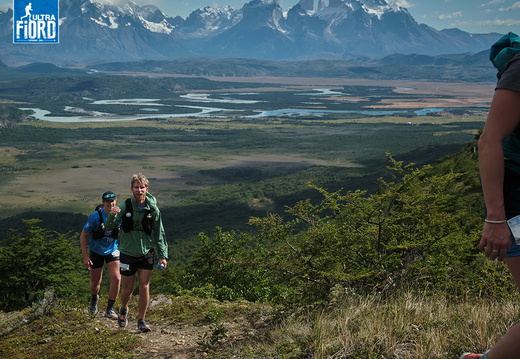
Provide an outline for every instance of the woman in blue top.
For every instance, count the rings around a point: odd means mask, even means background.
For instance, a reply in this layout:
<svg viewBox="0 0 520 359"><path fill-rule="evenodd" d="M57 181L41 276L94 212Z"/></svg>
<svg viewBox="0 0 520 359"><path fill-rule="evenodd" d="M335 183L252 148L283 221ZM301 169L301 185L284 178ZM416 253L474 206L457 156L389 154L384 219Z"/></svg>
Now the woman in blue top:
<svg viewBox="0 0 520 359"><path fill-rule="evenodd" d="M102 194L103 207L91 214L89 218L84 226L80 236L80 242L83 258L83 263L86 269L90 271L90 290L91 296L89 310L90 314L95 315L98 311L98 304L100 287L102 279L103 266L105 262L109 273L110 280L110 284L108 296L108 303L105 316L112 319L117 319L117 315L113 307L119 293L121 276L119 269L120 263L119 259L118 238L118 228L110 231L105 231L104 226L107 216L111 209L116 206L116 195L112 192L108 191ZM90 235L89 247L90 253L87 252L87 239Z"/></svg>

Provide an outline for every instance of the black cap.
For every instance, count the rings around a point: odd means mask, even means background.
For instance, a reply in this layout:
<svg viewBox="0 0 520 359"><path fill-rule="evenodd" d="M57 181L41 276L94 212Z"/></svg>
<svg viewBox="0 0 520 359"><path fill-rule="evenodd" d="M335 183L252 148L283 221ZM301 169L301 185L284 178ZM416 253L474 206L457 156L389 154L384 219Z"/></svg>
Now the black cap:
<svg viewBox="0 0 520 359"><path fill-rule="evenodd" d="M108 192L103 193L102 197L102 201L111 201L116 199L116 195L112 192L110 191L106 191Z"/></svg>

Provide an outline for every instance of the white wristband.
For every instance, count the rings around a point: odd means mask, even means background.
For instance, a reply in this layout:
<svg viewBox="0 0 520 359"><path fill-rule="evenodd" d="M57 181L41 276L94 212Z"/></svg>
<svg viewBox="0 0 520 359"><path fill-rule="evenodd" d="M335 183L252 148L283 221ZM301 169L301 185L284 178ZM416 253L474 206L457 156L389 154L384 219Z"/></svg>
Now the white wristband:
<svg viewBox="0 0 520 359"><path fill-rule="evenodd" d="M487 223L496 224L506 223L508 221L506 220L491 220L485 219L486 224Z"/></svg>

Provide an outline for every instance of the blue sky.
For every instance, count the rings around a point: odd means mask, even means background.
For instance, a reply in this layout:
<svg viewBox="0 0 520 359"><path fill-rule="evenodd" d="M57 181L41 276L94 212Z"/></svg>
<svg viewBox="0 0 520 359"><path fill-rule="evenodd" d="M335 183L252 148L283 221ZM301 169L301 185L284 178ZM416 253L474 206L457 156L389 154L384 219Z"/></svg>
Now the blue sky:
<svg viewBox="0 0 520 359"><path fill-rule="evenodd" d="M510 31L520 33L520 1L512 0L386 0L396 2L407 9L417 22L426 24L438 30L455 27L471 33L486 33L493 32L506 33ZM197 8L208 6L221 6L230 5L237 8L241 7L250 0L134 0L138 5L153 4L159 7L162 11L171 16L180 16L184 18ZM286 11L300 0L279 0L281 7ZM0 9L5 9L12 6L13 1L0 0ZM115 2L119 0L98 0L96 1ZM327 5L329 0L325 0Z"/></svg>

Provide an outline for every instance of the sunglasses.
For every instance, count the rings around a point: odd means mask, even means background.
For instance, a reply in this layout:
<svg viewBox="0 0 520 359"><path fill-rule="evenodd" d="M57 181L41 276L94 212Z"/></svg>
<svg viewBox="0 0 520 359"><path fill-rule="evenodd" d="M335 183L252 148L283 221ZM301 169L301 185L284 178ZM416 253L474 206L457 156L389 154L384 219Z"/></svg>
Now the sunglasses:
<svg viewBox="0 0 520 359"><path fill-rule="evenodd" d="M103 199L115 199L116 197L116 195L114 194L107 194L109 195L105 195L104 194Z"/></svg>

